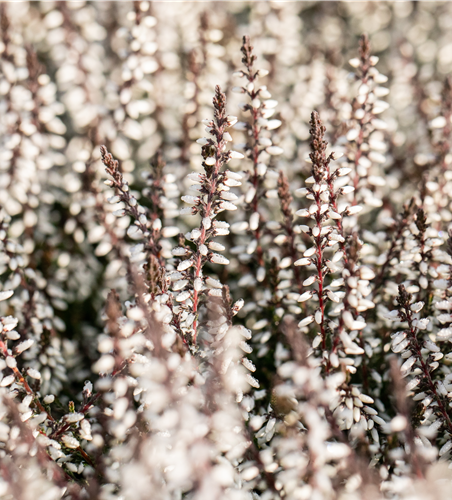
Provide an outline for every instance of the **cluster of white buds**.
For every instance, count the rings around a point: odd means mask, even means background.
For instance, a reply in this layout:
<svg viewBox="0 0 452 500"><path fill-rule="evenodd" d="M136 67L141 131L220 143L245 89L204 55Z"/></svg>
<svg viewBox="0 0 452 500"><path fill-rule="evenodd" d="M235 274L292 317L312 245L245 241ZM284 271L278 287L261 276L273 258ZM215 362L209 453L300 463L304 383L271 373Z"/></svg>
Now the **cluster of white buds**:
<svg viewBox="0 0 452 500"><path fill-rule="evenodd" d="M22 339L20 334L15 330L18 324L18 319L12 316L0 317L0 387L10 391L10 396L19 398L17 408L21 423L27 422L33 430L32 436L36 439L35 447L44 448L53 460L65 465L69 471L81 473L87 464L92 465L92 461L81 447L81 441L91 441L91 426L84 416L92 406L92 394L87 396L79 412L74 412L73 403L68 404L70 412L59 419L54 418L48 408L55 398L50 394L41 399L37 387L43 392L45 383L50 378L47 367L43 371L33 368L35 361L29 362L26 358L27 351L35 344L33 339ZM62 445L67 448L76 450L82 454L84 461L76 465L72 463L73 457L61 451ZM10 290L0 291L0 302L9 299L14 293ZM54 370L57 365L53 363Z"/></svg>
<svg viewBox="0 0 452 500"><path fill-rule="evenodd" d="M54 333L65 328L64 323L55 314L55 309L64 308L63 302L60 298L64 295L57 280L46 281L40 272L31 268L28 256L22 246L10 238L11 229L9 216L5 215L0 222L0 248L3 256L0 271L6 280L3 285L7 289L0 294L5 299L10 297L14 290L15 295L9 303L8 313L12 312L22 324L31 325L25 329L20 328L20 335L15 329L8 333L8 340L20 340L23 347L28 346L23 355L33 373L40 373L35 378L40 380L41 389L46 392L57 392L61 390L63 383L67 379L66 362L63 356L61 340ZM48 333L52 334L49 339L45 340ZM26 349L19 348L21 352Z"/></svg>
<svg viewBox="0 0 452 500"><path fill-rule="evenodd" d="M268 164L271 156L283 154L282 148L273 144L271 131L275 130L281 126L281 121L277 119L271 119L276 110L277 100L271 99L271 95L266 86L259 86L258 80L268 74L267 70L254 68L255 56L248 36L244 36L241 50L243 55L242 60L245 69L236 72L235 76L246 79L246 83L242 86L232 88L233 92L244 94L248 97L248 102L240 104L242 111L250 114L250 120L243 122L239 122L235 125L235 129L243 131L247 142L242 145L245 154L252 162L252 169L243 188L246 208L251 214L246 224L252 238L246 247L246 253L241 260L247 262L247 255L256 255L256 269L254 273L259 283L265 279L265 265L263 257L262 240L262 235L265 230L265 222L262 212L259 208L259 203L272 192L267 189L270 184L275 182L276 178L269 175Z"/></svg>
<svg viewBox="0 0 452 500"><path fill-rule="evenodd" d="M155 130L155 124L151 117L157 105L152 95L155 89L150 77L160 68L156 56L157 47L155 31L156 18L150 14L150 2L141 2L139 8L132 10L128 12L123 26L119 27L115 33L114 40L114 47L122 62L119 88L115 90L119 96L119 102L113 111L112 120L115 128L119 132L111 144L111 150L120 160L128 160L127 165L128 171L132 170L134 166L130 159L130 154L133 146L130 141L139 141L146 139L145 143L138 152L138 159L150 158L159 145L159 135L152 135Z"/></svg>
<svg viewBox="0 0 452 500"><path fill-rule="evenodd" d="M65 112L65 107L57 98L55 85L43 70L36 53L31 46L25 48L24 35L13 28L10 12L3 8L1 16L3 20L2 37L3 41L0 52L0 100L3 111L0 123L2 138L0 146L0 169L3 173L0 191L0 203L8 215L13 216L21 214L21 222L16 227L17 237L26 232L33 234L39 221L37 207L41 204L48 204L53 200L54 192L46 183L51 167L64 165L65 159L61 152L66 145L65 134L67 129L60 117Z"/></svg>
<svg viewBox="0 0 452 500"><path fill-rule="evenodd" d="M398 263L394 265L391 271L393 275L399 273L406 276L406 287L408 292L413 294L418 301L429 302L433 297L433 302L442 299L444 291L449 286L447 281L450 273L449 265L450 257L439 248L445 243L447 233L438 230L431 226L432 217L421 208L417 208L402 236L405 240L400 255ZM393 295L398 294L395 289Z"/></svg>
<svg viewBox="0 0 452 500"><path fill-rule="evenodd" d="M357 213L362 208L358 206L346 206L339 208L337 198L348 186L336 190L335 182L338 177L348 174L349 169L339 168L330 173L330 161L334 159L334 154L326 156L327 143L324 141L325 129L317 113L313 111L311 119L311 134L312 138L310 160L312 164L312 176L305 181L309 187L299 189L300 193L313 201L309 208L299 210L295 213L300 217L313 219L315 224L311 227L306 225L301 226L301 230L313 239L314 245L305 250L302 257L295 262L294 266L314 266L315 270L310 276L303 281L303 287L308 287L317 282L317 289L306 291L299 296L298 301L304 302L314 297L319 301L319 305L314 314L308 315L298 323L300 328L306 327L315 321L320 327L319 334L314 338L313 347L317 348L321 343L324 354L326 356L327 336L325 309L328 301L337 304L336 310L332 311L339 315L344 306L342 300L345 296L345 292L336 290L344 285L344 279L352 279L350 272L344 271L344 278L334 280L326 287L325 278L328 274L335 273L341 270L340 261L345 258L345 241L342 224L343 217ZM360 319L354 319L349 311L344 311L343 317L347 322L347 328L354 331L361 330L366 324ZM362 354L362 349L347 337L343 337L351 354ZM326 258L325 253L330 249L334 249L338 244L341 250L336 250L331 260ZM336 222L335 227L328 224L329 220ZM339 361L334 360L334 365L338 366ZM359 286L356 281L353 288Z"/></svg>
<svg viewBox="0 0 452 500"><path fill-rule="evenodd" d="M384 140L383 132L387 127L386 123L377 116L389 107L388 103L380 99L389 93L389 89L379 86L389 79L377 70L375 66L378 62L378 57L370 55L370 44L367 36L363 35L360 40L360 56L349 61L350 66L357 69L356 79L359 85L358 94L352 102L351 115L345 138L339 139L339 143L345 143L346 153L344 160L344 166L352 168L351 177L355 191L351 197L355 204L365 201L368 207L380 207L382 203L381 196L377 190L386 184L381 166L387 162L386 156L387 146Z"/></svg>
<svg viewBox="0 0 452 500"><path fill-rule="evenodd" d="M441 99L440 114L428 122L431 151L430 155L419 155L420 160L419 163L423 164L427 163L431 166L423 181L425 184L425 192L423 198L423 208L428 213L430 221L434 222L434 227L439 228L442 221L447 223L451 220L449 208L450 204L450 190L452 183L452 175L450 169L452 158L450 151L450 147L452 136L452 79L447 75L441 93Z"/></svg>
<svg viewBox="0 0 452 500"><path fill-rule="evenodd" d="M432 336L427 335L428 326L431 322L428 318L419 316L425 305L421 302L413 302L412 296L403 285L399 285L399 294L397 298L397 308L388 313L387 317L403 328L391 334L391 350L401 358L400 370L402 377L408 378L407 389L409 394L419 407L422 415L417 433L416 441L420 446L431 447L430 439L434 442L438 432L441 428L449 437L452 433L449 399L452 394L452 374L447 370L447 375L439 373L440 361L445 357L440 347ZM448 449L442 449L442 454L447 453ZM438 335L437 340L441 340Z"/></svg>
<svg viewBox="0 0 452 500"><path fill-rule="evenodd" d="M162 221L163 213L159 214L163 210L159 201L159 189L163 189L160 184L166 185L158 179L158 184L154 185L156 197L152 198L154 207L152 211L138 203L136 196L130 191L129 186L121 172L118 163L107 150L105 146L101 146L101 152L102 160L111 179L107 179L105 183L114 189L116 194L108 199L109 203L120 207L112 213L117 217L132 216L133 224L127 228L127 235L134 240L142 239L143 243L131 247L132 261L144 261L150 272L156 267L164 268L164 257L170 257L170 242L163 239L173 237L179 234L179 229L175 226L162 227ZM164 282L160 280L160 289L165 290ZM108 242L109 246L107 253L113 248L112 243ZM105 239L98 247L105 244ZM156 170L162 169L161 165ZM155 282L151 285L154 289ZM159 281L157 277L154 281Z"/></svg>
<svg viewBox="0 0 452 500"><path fill-rule="evenodd" d="M189 174L189 179L193 182L192 189L198 192L198 196L183 196L182 200L191 206L187 209L183 209L183 213L200 215L201 221L199 226L186 235L186 239L192 242L196 248L195 252L185 248L177 248L173 250L173 255L186 257L177 266L177 279L175 286L179 293L176 300L190 317L188 332L195 344L198 331L199 301L201 295L221 296L223 285L217 280L211 277L203 275L203 268L206 262L223 265L229 264L229 260L217 252L226 249L223 245L212 240L216 236L229 234L229 224L225 222L216 220L217 214L224 211L233 211L237 209L234 203L238 198L229 188L241 185L242 175L229 170L223 171L223 166L231 160L243 158L242 154L235 151L226 149L227 142L231 141L231 135L225 130L236 123L237 119L232 116L226 116L226 98L217 85L213 102L214 108L214 119L205 121L206 131L213 137L209 138L202 138L197 141L202 147L203 166L205 173L201 174L193 173Z"/></svg>
<svg viewBox="0 0 452 500"><path fill-rule="evenodd" d="M294 352L295 361L287 361L278 368L278 374L284 382L275 387L271 400L272 414L278 418L269 419L265 427L265 419L252 416L250 420L251 427L257 430L257 436L264 435L268 447L261 452L267 471L275 471L276 481L282 483L285 493L289 495L295 491L289 482L283 479L288 472L307 478L300 490L302 497L309 498L314 497L327 498L337 489L341 474L339 469L327 477L323 477L323 468L327 463L331 467L340 469L340 463L353 455L353 450L346 442L337 442L328 422L334 419L331 408L335 408L339 401L338 395L345 380L345 373L336 373L322 378L318 368L319 360L312 355L308 356L309 349L296 329L295 324L285 324L285 333ZM284 434L291 439L285 444L281 439ZM303 421L303 431L299 432L296 427ZM272 448L274 453L266 455L266 451ZM359 470L352 470L349 475L357 474Z"/></svg>

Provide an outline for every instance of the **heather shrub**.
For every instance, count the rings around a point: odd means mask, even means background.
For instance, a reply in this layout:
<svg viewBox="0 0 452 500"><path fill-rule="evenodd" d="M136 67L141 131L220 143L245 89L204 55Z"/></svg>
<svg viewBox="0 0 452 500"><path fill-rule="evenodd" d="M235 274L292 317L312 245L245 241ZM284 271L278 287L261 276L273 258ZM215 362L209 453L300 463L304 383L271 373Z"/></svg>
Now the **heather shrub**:
<svg viewBox="0 0 452 500"><path fill-rule="evenodd" d="M1 2L0 7L0 496L4 500L287 499L293 500L444 499L451 497L452 415L452 179L451 169L452 99L452 9L449 2Z"/></svg>

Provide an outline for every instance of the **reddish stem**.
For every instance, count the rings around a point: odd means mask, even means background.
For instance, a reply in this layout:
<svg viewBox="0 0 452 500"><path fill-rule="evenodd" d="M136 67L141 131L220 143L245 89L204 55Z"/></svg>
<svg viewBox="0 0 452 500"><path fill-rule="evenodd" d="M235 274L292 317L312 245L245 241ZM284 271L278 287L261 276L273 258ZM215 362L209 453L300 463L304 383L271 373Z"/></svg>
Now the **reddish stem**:
<svg viewBox="0 0 452 500"><path fill-rule="evenodd" d="M212 206L214 200L214 196L217 188L218 174L222 165L221 156L221 152L224 145L223 137L224 129L224 124L221 124L218 129L218 142L217 142L215 158L216 158L215 167L211 177L211 186L208 195L208 202L205 211L202 215L203 218L208 218L211 216ZM202 266L202 256L199 250L199 246L205 244L207 237L206 230L201 220L201 234L198 240L198 249L196 257L195 274L195 279L200 277ZM199 294L197 290L194 290L193 297L193 314L195 315L195 319L193 323L193 343L196 344L197 334L197 315L199 298Z"/></svg>

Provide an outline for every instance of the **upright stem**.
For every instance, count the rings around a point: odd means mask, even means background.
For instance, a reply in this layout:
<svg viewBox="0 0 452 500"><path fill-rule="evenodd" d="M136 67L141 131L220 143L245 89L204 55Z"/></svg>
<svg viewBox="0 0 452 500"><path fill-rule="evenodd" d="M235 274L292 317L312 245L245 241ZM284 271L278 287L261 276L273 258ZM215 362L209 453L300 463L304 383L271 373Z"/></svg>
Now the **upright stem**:
<svg viewBox="0 0 452 500"><path fill-rule="evenodd" d="M407 321L408 327L407 335L410 341L411 348L415 353L417 359L427 384L437 403L440 412L443 417L448 429L448 431L452 436L452 422L441 397L438 393L434 382L431 377L429 369L423 358L420 344L417 337L417 330L413 325L412 312L410 308L411 296L406 291L404 285L399 285L399 302L402 312L401 319Z"/></svg>
<svg viewBox="0 0 452 500"><path fill-rule="evenodd" d="M221 158L221 151L224 144L223 137L224 127L222 124L219 128L219 138L221 138L218 143L217 150L215 154L216 160L214 170L211 179L211 186L209 191L207 205L204 213L201 217L211 217L212 211L212 204L217 187L218 179L218 174L222 165ZM201 234L199 240L198 250L196 254L195 274L195 278L199 278L201 276L202 266L202 256L199 250L199 245L204 245L206 241L206 229L204 225L202 225ZM194 290L193 297L193 314L195 315L195 319L193 323L193 342L196 343L197 335L198 304L199 300L199 294L198 290Z"/></svg>

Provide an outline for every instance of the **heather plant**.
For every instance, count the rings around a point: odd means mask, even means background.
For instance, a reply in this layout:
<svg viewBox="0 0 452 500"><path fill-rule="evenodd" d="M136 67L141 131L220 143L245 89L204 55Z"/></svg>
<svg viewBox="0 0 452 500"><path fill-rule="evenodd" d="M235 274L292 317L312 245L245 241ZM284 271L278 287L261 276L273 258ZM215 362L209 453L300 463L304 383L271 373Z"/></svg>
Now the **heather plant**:
<svg viewBox="0 0 452 500"><path fill-rule="evenodd" d="M450 186L452 102L451 78L452 7L444 2L179 2L78 2L4 2L0 3L0 496L4 500L254 499L273 500L443 499L451 497L452 415L452 240Z"/></svg>

